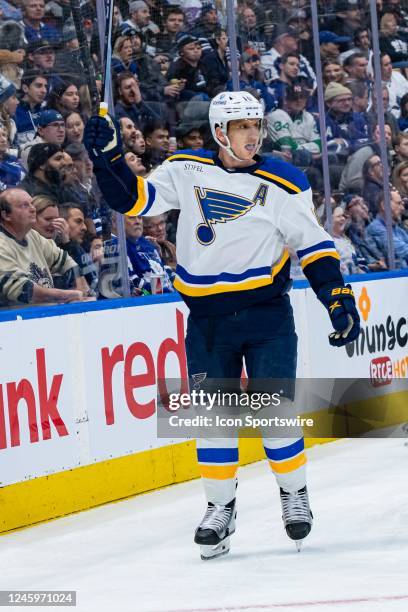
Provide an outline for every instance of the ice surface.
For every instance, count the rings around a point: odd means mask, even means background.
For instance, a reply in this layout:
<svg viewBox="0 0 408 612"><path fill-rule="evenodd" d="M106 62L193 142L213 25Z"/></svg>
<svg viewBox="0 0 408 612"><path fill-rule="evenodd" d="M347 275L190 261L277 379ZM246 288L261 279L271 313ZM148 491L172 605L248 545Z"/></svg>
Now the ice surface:
<svg viewBox="0 0 408 612"><path fill-rule="evenodd" d="M201 562L192 534L204 512L205 504L199 480L189 482L6 535L0 539L0 589L75 589L77 593L77 610L83 612L141 612L196 611L217 612L223 610L254 612L269 610L332 612L408 612L408 448L402 439L345 440L315 447L309 451L308 475L311 504L315 517L313 529L299 554L283 530L278 491L265 461L240 469L237 532L231 539L231 554L216 560Z"/></svg>

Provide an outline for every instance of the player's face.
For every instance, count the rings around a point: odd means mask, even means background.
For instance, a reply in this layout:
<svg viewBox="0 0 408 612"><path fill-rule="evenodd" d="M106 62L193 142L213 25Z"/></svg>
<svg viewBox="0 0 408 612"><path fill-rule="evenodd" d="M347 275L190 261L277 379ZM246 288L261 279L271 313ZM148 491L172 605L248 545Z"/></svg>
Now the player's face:
<svg viewBox="0 0 408 612"><path fill-rule="evenodd" d="M228 127L228 137L233 151L238 158L242 160L248 161L252 159L256 153L260 137L260 121L256 119L243 119L229 122Z"/></svg>

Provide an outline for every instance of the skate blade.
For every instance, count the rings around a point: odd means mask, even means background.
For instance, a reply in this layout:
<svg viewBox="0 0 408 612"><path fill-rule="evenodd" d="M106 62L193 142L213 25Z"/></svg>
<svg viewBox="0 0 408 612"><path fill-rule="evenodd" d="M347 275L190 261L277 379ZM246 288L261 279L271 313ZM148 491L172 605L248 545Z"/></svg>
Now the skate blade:
<svg viewBox="0 0 408 612"><path fill-rule="evenodd" d="M229 552L230 548L230 543L229 536L216 545L200 545L201 559L205 561L213 559L225 555Z"/></svg>

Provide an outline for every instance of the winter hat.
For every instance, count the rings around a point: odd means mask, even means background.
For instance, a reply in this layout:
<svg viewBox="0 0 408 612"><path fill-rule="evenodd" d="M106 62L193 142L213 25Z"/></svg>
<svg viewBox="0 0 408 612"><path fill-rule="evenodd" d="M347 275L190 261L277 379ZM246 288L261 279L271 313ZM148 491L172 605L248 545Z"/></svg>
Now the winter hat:
<svg viewBox="0 0 408 612"><path fill-rule="evenodd" d="M0 73L0 104L6 102L8 98L12 96L16 93L16 89L13 83L11 82L2 75Z"/></svg>
<svg viewBox="0 0 408 612"><path fill-rule="evenodd" d="M130 14L138 10L149 8L147 4L142 0L134 0L131 2L129 2L129 10Z"/></svg>
<svg viewBox="0 0 408 612"><path fill-rule="evenodd" d="M27 163L30 174L33 174L38 168L44 164L54 155L58 152L62 151L61 146L55 144L49 143L40 143L32 146L29 153Z"/></svg>
<svg viewBox="0 0 408 612"><path fill-rule="evenodd" d="M184 46L188 44L193 43L199 42L199 39L195 36L188 33L182 32L181 33L177 35L176 40L177 46L177 50L180 52Z"/></svg>
<svg viewBox="0 0 408 612"><path fill-rule="evenodd" d="M329 101L338 96L343 95L352 95L351 90L339 83L335 82L330 82L327 86L324 93L324 98L325 102Z"/></svg>
<svg viewBox="0 0 408 612"><path fill-rule="evenodd" d="M26 46L24 35L24 29L22 25L15 21L9 20L2 23L0 27L0 34L1 48L7 50L11 51L15 51L19 49L24 49Z"/></svg>
<svg viewBox="0 0 408 612"><path fill-rule="evenodd" d="M77 39L77 35L75 27L73 23L74 22L69 21L64 25L62 33L62 39L63 43L67 43L72 41L73 40Z"/></svg>

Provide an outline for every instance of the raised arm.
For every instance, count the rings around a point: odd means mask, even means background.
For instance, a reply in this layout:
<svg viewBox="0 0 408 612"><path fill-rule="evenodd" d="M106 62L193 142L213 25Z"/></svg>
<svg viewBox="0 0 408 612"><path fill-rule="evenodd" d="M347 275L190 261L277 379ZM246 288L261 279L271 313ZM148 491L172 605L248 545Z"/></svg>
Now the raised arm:
<svg viewBox="0 0 408 612"><path fill-rule="evenodd" d="M155 216L172 209L179 209L177 193L174 187L169 164L165 163L155 170L148 180L133 174L127 165L124 157L119 127L112 120L97 116L92 116L85 126L84 143L93 162L95 175L99 186L109 206L119 212L130 216L149 215Z"/></svg>

